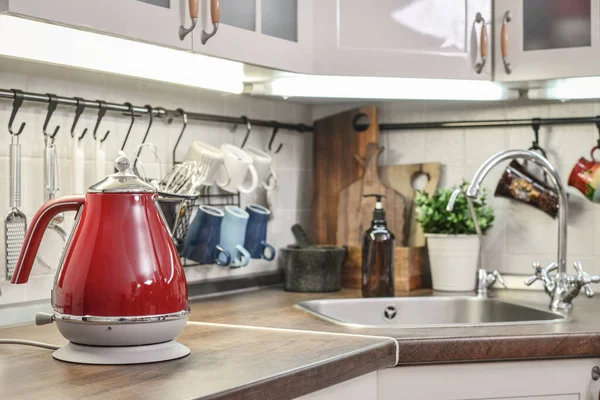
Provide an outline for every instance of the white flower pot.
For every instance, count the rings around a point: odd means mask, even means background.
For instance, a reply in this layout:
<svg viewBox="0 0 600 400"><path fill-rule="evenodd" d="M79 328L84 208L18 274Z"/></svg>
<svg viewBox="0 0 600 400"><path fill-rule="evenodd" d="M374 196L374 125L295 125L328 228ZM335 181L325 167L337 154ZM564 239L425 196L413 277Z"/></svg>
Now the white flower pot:
<svg viewBox="0 0 600 400"><path fill-rule="evenodd" d="M441 291L456 291L463 292L475 290L478 261L479 243L477 235L456 235L434 234L425 234L427 241L427 245L431 270L433 289Z"/></svg>

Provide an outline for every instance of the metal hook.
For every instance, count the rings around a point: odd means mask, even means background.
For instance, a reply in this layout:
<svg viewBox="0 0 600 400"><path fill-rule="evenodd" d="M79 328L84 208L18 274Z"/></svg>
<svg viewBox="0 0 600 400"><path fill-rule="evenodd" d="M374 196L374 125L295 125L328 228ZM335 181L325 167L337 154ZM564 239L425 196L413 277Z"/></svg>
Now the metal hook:
<svg viewBox="0 0 600 400"><path fill-rule="evenodd" d="M151 129L153 122L153 114L154 108L150 105L145 105L144 107L148 112L149 119L149 123L146 132L138 149L138 151L136 157L134 161L133 170L136 175L140 175L137 172L137 167L138 159L141 153L143 146L141 145L145 144L147 138Z"/></svg>
<svg viewBox="0 0 600 400"><path fill-rule="evenodd" d="M177 164L176 159L176 150L178 146L186 128L188 123L187 113L181 108L176 109L180 114L183 120L183 126L173 149L172 157L173 161L173 164Z"/></svg>
<svg viewBox="0 0 600 400"><path fill-rule="evenodd" d="M93 135L94 139L97 140L97 132L101 121L105 115L107 110L106 102L101 100L96 100L99 104L99 110L97 116L97 121L94 128ZM107 138L110 132L110 130L108 130L104 136L100 141L100 143L103 143Z"/></svg>
<svg viewBox="0 0 600 400"><path fill-rule="evenodd" d="M530 149L531 150L538 150L540 149L539 144L539 131L541 124L541 119L539 118L533 118L532 121L532 128L534 131L534 140Z"/></svg>
<svg viewBox="0 0 600 400"><path fill-rule="evenodd" d="M272 147L275 138L278 132L279 128L279 123L276 121L272 121L274 128L270 139L268 145L268 150L272 152L273 152ZM280 152L282 148L283 144L281 142L275 152L274 150L274 154L276 154Z"/></svg>
<svg viewBox="0 0 600 400"><path fill-rule="evenodd" d="M125 147L133 127L135 121L135 117L134 108L132 104L133 103L128 102L124 103L128 108L128 114L125 115L130 115L131 119L129 127L120 150L123 151Z"/></svg>
<svg viewBox="0 0 600 400"><path fill-rule="evenodd" d="M18 131L15 133L12 128L13 123L17 113L22 104L24 100L24 94L21 90L11 89L14 95L13 106L9 120L8 127L9 132L13 136L19 136L23 131L26 124L25 122L22 122Z"/></svg>
<svg viewBox="0 0 600 400"><path fill-rule="evenodd" d="M246 134L242 143L241 147L242 149L245 145L249 137L252 127L250 122L247 116L243 115L240 117L245 124L246 126ZM232 127L231 131L234 132L238 129L237 128L238 124L237 123Z"/></svg>
<svg viewBox="0 0 600 400"><path fill-rule="evenodd" d="M47 93L49 100L49 104L47 110L47 114L43 126L43 133L45 137L52 139L56 136L60 128L60 124L56 126L52 134L47 134L47 128L50 120L53 114L57 107L58 103L58 99L56 95Z"/></svg>
<svg viewBox="0 0 600 400"><path fill-rule="evenodd" d="M600 149L600 115L597 115L596 117L595 124L598 130L598 134L599 136L597 140L597 145Z"/></svg>
<svg viewBox="0 0 600 400"><path fill-rule="evenodd" d="M79 97L75 97L76 103L75 117L70 131L71 135L71 137L74 137L74 131L80 117L86 108L84 99ZM85 128L82 133L79 137L79 140L82 140L86 134L89 128Z"/></svg>

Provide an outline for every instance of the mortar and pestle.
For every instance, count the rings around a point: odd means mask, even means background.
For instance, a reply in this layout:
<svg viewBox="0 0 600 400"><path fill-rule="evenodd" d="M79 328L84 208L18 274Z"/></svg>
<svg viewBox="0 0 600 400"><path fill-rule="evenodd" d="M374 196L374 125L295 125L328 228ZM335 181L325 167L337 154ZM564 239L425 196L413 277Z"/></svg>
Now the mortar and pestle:
<svg viewBox="0 0 600 400"><path fill-rule="evenodd" d="M347 255L347 249L343 247L324 245L315 245L308 237L305 231L299 224L294 224L291 229L297 244L280 249L282 268L285 276L284 283L286 291L303 292L332 292L341 290L341 271L342 265Z"/></svg>

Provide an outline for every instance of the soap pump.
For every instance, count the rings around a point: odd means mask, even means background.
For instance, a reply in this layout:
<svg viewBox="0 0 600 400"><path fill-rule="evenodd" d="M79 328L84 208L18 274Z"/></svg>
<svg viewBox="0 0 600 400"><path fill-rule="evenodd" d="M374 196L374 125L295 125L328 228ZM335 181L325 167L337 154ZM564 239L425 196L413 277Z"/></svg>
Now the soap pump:
<svg viewBox="0 0 600 400"><path fill-rule="evenodd" d="M386 196L378 194L368 194L363 197L376 197L376 203L370 228L365 232L363 237L362 260L362 293L363 297L393 297L395 293L394 289L395 269L395 237L393 233L388 230L381 198Z"/></svg>

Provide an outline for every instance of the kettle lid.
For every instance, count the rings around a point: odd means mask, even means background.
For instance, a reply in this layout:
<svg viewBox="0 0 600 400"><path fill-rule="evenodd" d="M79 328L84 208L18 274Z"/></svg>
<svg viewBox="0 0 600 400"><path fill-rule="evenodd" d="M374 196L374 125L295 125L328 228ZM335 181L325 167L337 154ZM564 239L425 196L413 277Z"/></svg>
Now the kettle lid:
<svg viewBox="0 0 600 400"><path fill-rule="evenodd" d="M157 191L155 187L142 180L130 170L130 162L126 155L122 152L120 152L114 163L115 168L118 172L109 175L89 188L87 193L156 193Z"/></svg>

